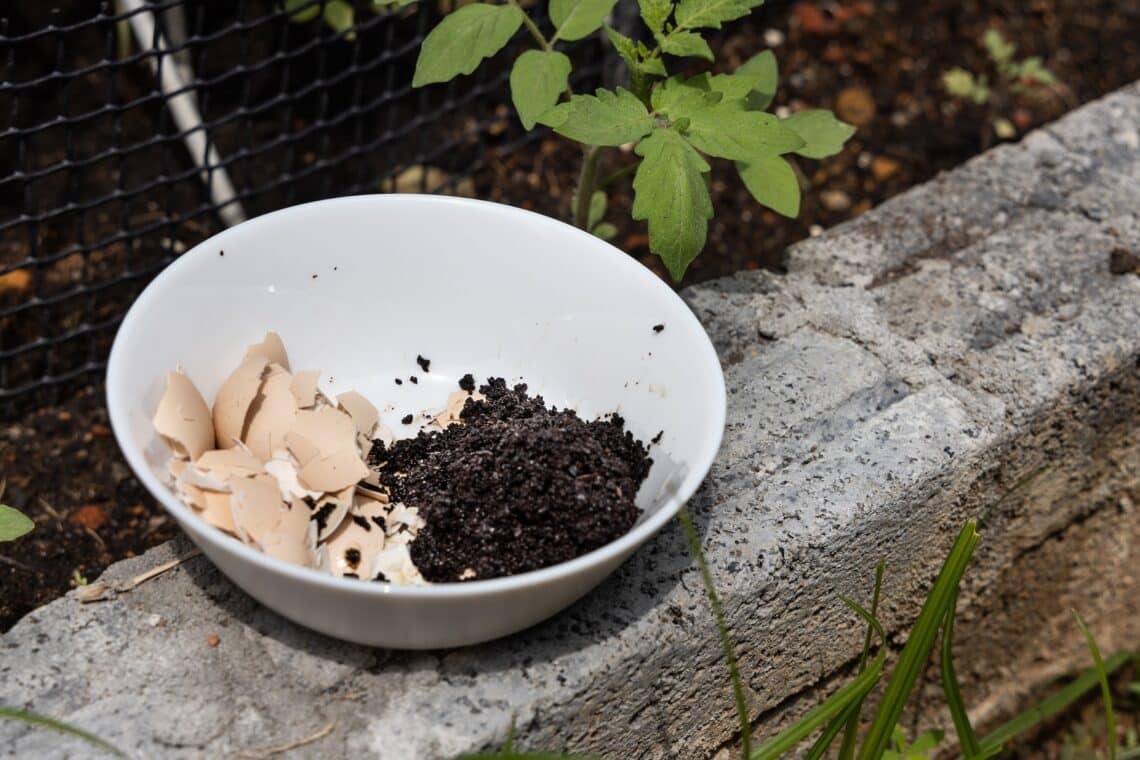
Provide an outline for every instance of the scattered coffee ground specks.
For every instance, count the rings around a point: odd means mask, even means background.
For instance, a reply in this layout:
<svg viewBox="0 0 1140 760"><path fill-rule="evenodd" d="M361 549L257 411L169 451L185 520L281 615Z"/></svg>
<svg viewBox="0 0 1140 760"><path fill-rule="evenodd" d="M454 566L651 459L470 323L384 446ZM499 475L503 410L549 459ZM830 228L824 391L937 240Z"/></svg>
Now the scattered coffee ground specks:
<svg viewBox="0 0 1140 760"><path fill-rule="evenodd" d="M410 376L409 379L413 384L418 384L418 377L414 376Z"/></svg>
<svg viewBox="0 0 1140 760"><path fill-rule="evenodd" d="M409 413L401 419L401 423L405 425L411 425L414 419L414 415Z"/></svg>
<svg viewBox="0 0 1140 760"><path fill-rule="evenodd" d="M388 579L383 572L378 572L373 580L377 582L389 582Z"/></svg>
<svg viewBox="0 0 1140 760"><path fill-rule="evenodd" d="M426 523L409 546L412 560L430 582L453 582L473 577L484 579L531 571L572 559L600 547L631 530L640 512L633 499L652 464L643 445L624 429L624 420L617 415L587 423L570 410L548 409L540 396L528 397L525 384L508 389L503 379L492 379L480 389L486 400L468 399L460 417L464 423L395 442L389 450L373 446L368 463L379 468L380 482L391 490L392 500L417 506Z"/></svg>
<svg viewBox="0 0 1140 760"><path fill-rule="evenodd" d="M431 361L421 355L417 355L416 361L417 363L425 373L430 372L430 365Z"/></svg>
<svg viewBox="0 0 1140 760"><path fill-rule="evenodd" d="M347 578L355 579L359 579L359 575L355 573L349 572L345 573L344 573L342 577Z"/></svg>
<svg viewBox="0 0 1140 760"><path fill-rule="evenodd" d="M358 566L361 560L361 554L359 550L354 547L349 547L344 554L344 558L347 564L354 569Z"/></svg>
<svg viewBox="0 0 1140 760"><path fill-rule="evenodd" d="M1110 252L1109 263L1109 269L1111 274L1116 275L1123 275L1135 272L1140 274L1140 256L1122 247L1117 247Z"/></svg>
<svg viewBox="0 0 1140 760"><path fill-rule="evenodd" d="M665 330L665 326L662 322L661 324L654 325L652 329L653 329L654 333L660 333Z"/></svg>
<svg viewBox="0 0 1140 760"><path fill-rule="evenodd" d="M315 280L316 279L318 279L318 274L315 273L311 275L311 278Z"/></svg>
<svg viewBox="0 0 1140 760"><path fill-rule="evenodd" d="M219 250L219 256L222 257L225 255L224 250Z"/></svg>
<svg viewBox="0 0 1140 760"><path fill-rule="evenodd" d="M355 515L351 515L352 520L360 527L366 531L372 531L372 525L367 518L361 515Z"/></svg>
<svg viewBox="0 0 1140 760"><path fill-rule="evenodd" d="M395 378L395 384L398 385L402 385L403 383L402 379L398 378Z"/></svg>
<svg viewBox="0 0 1140 760"><path fill-rule="evenodd" d="M475 392L476 384L473 376L471 373L467 373L457 382L460 389L470 393Z"/></svg>
<svg viewBox="0 0 1140 760"><path fill-rule="evenodd" d="M662 430L652 438L651 441L652 444L659 444L663 437L664 431Z"/></svg>
<svg viewBox="0 0 1140 760"><path fill-rule="evenodd" d="M322 506L312 515L310 519L316 521L319 533L324 531L326 527L328 517L335 508L335 505L331 503L327 503Z"/></svg>

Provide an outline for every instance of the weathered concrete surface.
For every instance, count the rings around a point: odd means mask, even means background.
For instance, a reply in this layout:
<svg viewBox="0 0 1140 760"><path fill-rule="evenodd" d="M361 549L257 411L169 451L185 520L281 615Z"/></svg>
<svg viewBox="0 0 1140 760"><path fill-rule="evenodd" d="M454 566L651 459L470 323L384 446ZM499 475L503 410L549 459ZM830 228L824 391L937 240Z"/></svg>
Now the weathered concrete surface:
<svg viewBox="0 0 1140 760"><path fill-rule="evenodd" d="M1140 88L1133 86L1080 110L1015 146L1000 148L792 251L786 277L754 272L692 289L686 296L713 336L725 362L730 410L724 446L709 478L692 505L736 638L758 735L765 735L838 681L856 651L863 630L836 600L837 592L864 597L875 560L888 561L882 618L894 633L909 625L952 538L966 516L981 516L985 537L966 581L958 636L967 696L990 721L1018 699L986 674L1014 670L1027 687L1084 661L1066 608L1078 606L1107 649L1140 646L1140 525L1134 505L1140 501L1140 277L1108 272L1113 248L1140 249ZM261 609L199 558L107 603L84 606L65 598L30 615L0 640L0 703L33 709L88 728L142 757L218 756L301 738L336 720L332 733L298 754L398 758L441 756L502 742L513 714L522 745L593 752L615 758L708 757L733 740L734 716L716 634L678 531L669 528L597 591L558 618L509 640L461 651L406 655L345 645L304 631ZM86 748L0 723L0 752L22 757L82 756ZM125 579L187 549L177 542L108 570L107 580ZM998 504L1001 495L1033 473L1037 475Z"/></svg>

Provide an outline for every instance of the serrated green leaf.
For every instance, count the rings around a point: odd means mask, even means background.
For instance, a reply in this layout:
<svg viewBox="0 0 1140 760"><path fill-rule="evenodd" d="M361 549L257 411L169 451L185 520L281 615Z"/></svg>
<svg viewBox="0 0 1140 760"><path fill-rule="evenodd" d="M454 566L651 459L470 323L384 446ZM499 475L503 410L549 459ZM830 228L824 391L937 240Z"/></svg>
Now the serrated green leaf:
<svg viewBox="0 0 1140 760"><path fill-rule="evenodd" d="M845 143L854 133L856 128L837 119L832 112L824 109L813 109L795 113L781 121L783 125L800 136L806 144L795 151L799 155L809 158L819 159L834 155L841 151Z"/></svg>
<svg viewBox="0 0 1140 760"><path fill-rule="evenodd" d="M292 13L289 17L289 21L295 23L305 23L318 17L321 12L321 8L320 3L316 0L285 0L284 7L286 11Z"/></svg>
<svg viewBox="0 0 1140 760"><path fill-rule="evenodd" d="M637 46L635 42L609 25L604 26L606 34L612 45L615 51L631 69L638 65L638 59Z"/></svg>
<svg viewBox="0 0 1140 760"><path fill-rule="evenodd" d="M707 221L714 213L705 178L710 166L675 130L656 129L636 146L636 153L643 158L633 181L635 196L632 212L633 219L648 221L651 250L662 258L674 280L680 280L688 266L704 247L707 233Z"/></svg>
<svg viewBox="0 0 1140 760"><path fill-rule="evenodd" d="M711 76L706 73L693 78L693 85L714 92L722 94L724 100L741 100L751 92L754 81L748 77L735 74L720 74Z"/></svg>
<svg viewBox="0 0 1140 760"><path fill-rule="evenodd" d="M754 56L737 68L735 75L747 77L753 81L752 91L747 97L747 105L750 110L765 110L774 99L778 84L778 65L774 52L767 50Z"/></svg>
<svg viewBox="0 0 1140 760"><path fill-rule="evenodd" d="M761 204L786 217L797 218L800 208L801 194L798 177L794 169L787 160L780 156L769 155L736 164L739 175L752 196Z"/></svg>
<svg viewBox="0 0 1140 760"><path fill-rule="evenodd" d="M11 541L28 533L34 529L35 523L20 511L5 505L0 505L0 541Z"/></svg>
<svg viewBox="0 0 1140 760"><path fill-rule="evenodd" d="M581 39L598 30L618 0L551 0L549 10L551 19L556 29L554 40L560 39L572 41Z"/></svg>
<svg viewBox="0 0 1140 760"><path fill-rule="evenodd" d="M559 96L568 89L568 80L571 69L570 59L561 52L551 51L529 50L522 53L513 65L510 76L510 86L512 99L523 126L528 130L534 127L540 116L557 104Z"/></svg>
<svg viewBox="0 0 1140 760"><path fill-rule="evenodd" d="M764 0L679 0L676 9L676 21L679 29L713 28L720 29L722 22L731 21L746 16L755 8L763 4Z"/></svg>
<svg viewBox="0 0 1140 760"><path fill-rule="evenodd" d="M458 75L472 73L483 59L493 55L502 49L523 23L523 13L516 5L491 5L477 3L464 6L446 17L428 34L421 47L413 80L413 87L448 81Z"/></svg>
<svg viewBox="0 0 1140 760"><path fill-rule="evenodd" d="M706 41L698 34L687 31L676 31L660 38L659 42L662 52L681 57L699 57L710 61L714 60L713 54Z"/></svg>
<svg viewBox="0 0 1140 760"><path fill-rule="evenodd" d="M599 89L595 95L573 95L568 102L561 103L541 116L538 121L552 128L561 135L588 145L616 146L635 141L653 130L654 123L645 106L635 95L620 87L616 92Z"/></svg>
<svg viewBox="0 0 1140 760"><path fill-rule="evenodd" d="M987 29L983 37L983 43L991 57L996 63L1000 64L1008 62L1012 57L1016 50L1016 44L1007 42L999 32L995 29Z"/></svg>
<svg viewBox="0 0 1140 760"><path fill-rule="evenodd" d="M651 58L641 62L640 67L643 72L662 77L668 76L663 60L659 58Z"/></svg>
<svg viewBox="0 0 1140 760"><path fill-rule="evenodd" d="M719 93L711 91L707 86L707 74L685 80L678 74L660 83L651 94L651 103L655 111L665 114L675 120L688 117L694 112L706 109L720 102L723 96Z"/></svg>
<svg viewBox="0 0 1140 760"><path fill-rule="evenodd" d="M338 34L342 35L349 41L356 39L353 29L355 18L355 11L352 5L344 0L328 0L325 6L323 15L325 23Z"/></svg>
<svg viewBox="0 0 1140 760"><path fill-rule="evenodd" d="M592 233L599 238L606 241L612 240L617 234L617 229L615 225L607 222L602 222L593 228Z"/></svg>
<svg viewBox="0 0 1140 760"><path fill-rule="evenodd" d="M663 31L666 22L674 10L672 0L638 0L641 17L649 29L655 36Z"/></svg>
<svg viewBox="0 0 1140 760"><path fill-rule="evenodd" d="M741 110L738 103L729 102L720 104L689 114L690 124L685 138L702 152L713 156L735 160L748 160L767 155L776 155L796 151L805 145L804 140L793 131L784 126L774 115L762 112Z"/></svg>

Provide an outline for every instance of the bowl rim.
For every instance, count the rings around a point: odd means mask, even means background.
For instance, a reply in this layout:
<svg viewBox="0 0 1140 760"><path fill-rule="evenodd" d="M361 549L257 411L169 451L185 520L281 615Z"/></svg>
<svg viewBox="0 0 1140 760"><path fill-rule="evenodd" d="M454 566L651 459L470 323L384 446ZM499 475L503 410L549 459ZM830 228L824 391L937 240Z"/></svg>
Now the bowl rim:
<svg viewBox="0 0 1140 760"><path fill-rule="evenodd" d="M135 475L184 530L187 522L198 521L203 529L191 536L197 544L199 538L271 573L333 592L352 592L371 596L431 599L481 596L543 585L629 555L673 518L706 478L723 441L727 409L727 394L721 364L707 332L682 297L641 263L609 243L585 231L554 218L528 210L484 200L425 194L363 194L339 197L298 204L260 215L210 236L187 251L161 271L137 297L118 328L109 356L105 380L105 391L110 423L120 449ZM142 452L130 438L128 402L116 392L125 373L123 347L161 290L192 262L207 255L237 229L248 235L300 212L334 206L384 204L396 202L476 208L482 213L524 218L551 226L551 234L577 236L584 246L609 257L611 265L628 269L634 279L660 291L678 308L676 317L696 326L705 339L701 344L702 355L692 360L706 362L715 368L712 439L694 461L686 462L690 469L667 500L656 510L624 535L582 556L544 568L510 576L461 582L410 586L343 578L274 558L206 524L153 473Z"/></svg>

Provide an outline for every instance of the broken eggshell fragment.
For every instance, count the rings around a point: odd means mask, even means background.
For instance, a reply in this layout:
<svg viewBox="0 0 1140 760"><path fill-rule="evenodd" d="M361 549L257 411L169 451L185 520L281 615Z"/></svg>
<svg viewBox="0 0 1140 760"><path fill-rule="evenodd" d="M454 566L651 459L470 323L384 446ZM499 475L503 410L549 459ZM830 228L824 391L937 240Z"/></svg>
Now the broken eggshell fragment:
<svg viewBox="0 0 1140 760"><path fill-rule="evenodd" d="M254 355L246 358L242 363L222 384L215 398L213 413L213 421L217 447L223 449L233 448L242 437L249 409L260 389L263 374L269 363L265 356Z"/></svg>
<svg viewBox="0 0 1140 760"><path fill-rule="evenodd" d="M383 506L375 502L358 503L352 510L353 519L346 520L328 538L319 551L319 566L337 576L353 575L365 578L377 554L385 547L385 531L370 518L374 516L383 517Z"/></svg>
<svg viewBox="0 0 1140 760"><path fill-rule="evenodd" d="M313 408L317 404L318 390L317 392L320 370L303 370L295 374L290 385L290 389L296 401L298 408L304 409Z"/></svg>
<svg viewBox="0 0 1140 760"><path fill-rule="evenodd" d="M370 577L375 580L388 582L398 585L425 585L426 582L411 559L407 544L396 544L388 543L375 557L370 570Z"/></svg>
<svg viewBox="0 0 1140 760"><path fill-rule="evenodd" d="M290 367L285 347L281 338L276 332L270 331L265 334L262 342L248 346L245 356L246 361L251 357L263 357L270 363L276 364L288 371Z"/></svg>
<svg viewBox="0 0 1140 760"><path fill-rule="evenodd" d="M338 406L346 412L352 420L358 432L367 436L371 435L379 420L379 413L376 407L357 391L348 391L337 395Z"/></svg>
<svg viewBox="0 0 1140 760"><path fill-rule="evenodd" d="M292 376L278 364L271 364L259 390L248 411L248 422L242 439L256 457L262 461L270 460L274 450L285 446L285 437L292 427L298 411L296 399L291 390Z"/></svg>
<svg viewBox="0 0 1140 760"><path fill-rule="evenodd" d="M243 541L260 545L265 536L277 527L284 514L286 506L282 500L276 480L267 474L250 477L237 477L231 476L228 482L232 490L230 504L238 534Z"/></svg>
<svg viewBox="0 0 1140 760"><path fill-rule="evenodd" d="M196 459L205 451L214 447L214 425L211 418L210 410L201 394L187 376L176 371L167 373L166 387L153 419L155 429L178 457Z"/></svg>

